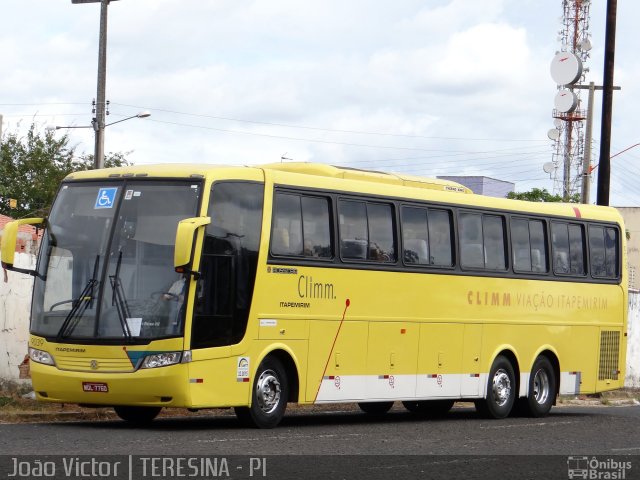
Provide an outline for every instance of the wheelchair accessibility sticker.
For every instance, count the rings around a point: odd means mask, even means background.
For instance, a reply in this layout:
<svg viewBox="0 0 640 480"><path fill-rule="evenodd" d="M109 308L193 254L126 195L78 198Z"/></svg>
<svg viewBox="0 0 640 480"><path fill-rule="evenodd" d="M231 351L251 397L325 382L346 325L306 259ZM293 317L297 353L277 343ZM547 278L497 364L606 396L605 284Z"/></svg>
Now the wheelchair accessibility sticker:
<svg viewBox="0 0 640 480"><path fill-rule="evenodd" d="M97 196L96 201L94 208L95 209L113 208L118 187L113 187L111 188L100 188Z"/></svg>

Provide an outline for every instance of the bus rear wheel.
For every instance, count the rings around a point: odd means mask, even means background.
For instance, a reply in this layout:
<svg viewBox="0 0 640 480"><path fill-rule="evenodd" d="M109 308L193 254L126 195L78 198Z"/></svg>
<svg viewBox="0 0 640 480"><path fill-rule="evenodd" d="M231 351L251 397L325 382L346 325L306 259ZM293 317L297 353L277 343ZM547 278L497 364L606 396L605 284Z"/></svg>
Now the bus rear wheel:
<svg viewBox="0 0 640 480"><path fill-rule="evenodd" d="M475 404L476 408L480 414L486 417L497 419L506 418L512 410L517 393L514 369L509 360L500 354L495 360L491 368L488 380L486 399L482 399L476 400Z"/></svg>
<svg viewBox="0 0 640 480"><path fill-rule="evenodd" d="M454 404L454 400L427 400L425 401L406 401L402 402L403 406L410 412L422 415L435 417L444 415L450 411Z"/></svg>
<svg viewBox="0 0 640 480"><path fill-rule="evenodd" d="M114 410L118 417L130 424L135 425L145 425L150 423L155 419L162 409L161 407L151 407L129 406L115 406Z"/></svg>
<svg viewBox="0 0 640 480"><path fill-rule="evenodd" d="M555 373L552 364L546 356L540 356L536 360L533 366L529 380L528 396L520 400L520 405L522 412L526 415L533 417L543 417L548 414L554 402L557 386Z"/></svg>
<svg viewBox="0 0 640 480"><path fill-rule="evenodd" d="M387 413L392 407L394 402L390 401L388 402L366 402L358 403L359 408L364 412L371 415L383 415Z"/></svg>
<svg viewBox="0 0 640 480"><path fill-rule="evenodd" d="M281 362L276 357L267 357L262 362L256 372L252 390L251 407L235 407L236 415L243 425L259 428L273 428L278 425L284 416L289 395L289 388L286 374Z"/></svg>

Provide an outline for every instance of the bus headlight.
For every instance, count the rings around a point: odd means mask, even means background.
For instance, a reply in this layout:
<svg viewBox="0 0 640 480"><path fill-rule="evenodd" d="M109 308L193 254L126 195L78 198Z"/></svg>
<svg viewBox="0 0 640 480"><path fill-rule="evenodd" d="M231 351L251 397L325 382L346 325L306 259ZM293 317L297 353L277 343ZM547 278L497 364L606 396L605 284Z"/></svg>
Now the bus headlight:
<svg viewBox="0 0 640 480"><path fill-rule="evenodd" d="M48 352L43 351L29 347L29 356L30 360L35 361L33 362L49 365L55 365L53 358Z"/></svg>
<svg viewBox="0 0 640 480"><path fill-rule="evenodd" d="M182 352L169 352L163 353L153 354L146 356L142 364L141 368L154 368L167 366L177 364L181 362Z"/></svg>

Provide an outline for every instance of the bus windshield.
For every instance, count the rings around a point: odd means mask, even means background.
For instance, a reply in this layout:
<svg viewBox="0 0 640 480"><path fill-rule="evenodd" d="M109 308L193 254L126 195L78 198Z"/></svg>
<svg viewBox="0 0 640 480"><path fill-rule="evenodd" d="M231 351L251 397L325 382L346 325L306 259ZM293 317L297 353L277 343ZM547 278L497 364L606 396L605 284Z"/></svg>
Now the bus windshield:
<svg viewBox="0 0 640 480"><path fill-rule="evenodd" d="M173 260L176 227L179 220L197 215L201 187L198 182L128 181L64 183L52 208L43 242L35 281L31 325L31 333L64 342L75 341L90 343L108 340L121 343L145 343L153 339L180 336L183 330L186 280L174 271Z"/></svg>

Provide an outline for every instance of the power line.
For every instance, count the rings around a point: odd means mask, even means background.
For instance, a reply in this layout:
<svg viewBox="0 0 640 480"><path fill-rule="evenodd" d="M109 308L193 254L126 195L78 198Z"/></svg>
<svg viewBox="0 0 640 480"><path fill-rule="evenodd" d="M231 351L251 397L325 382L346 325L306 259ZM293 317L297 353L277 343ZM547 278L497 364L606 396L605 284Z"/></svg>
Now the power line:
<svg viewBox="0 0 640 480"><path fill-rule="evenodd" d="M86 113L49 113L43 114L45 113L25 114L3 114L4 117L21 117L19 118L28 117L43 117L66 116L85 116L88 114Z"/></svg>
<svg viewBox="0 0 640 480"><path fill-rule="evenodd" d="M195 117L254 124L272 126L339 133L357 134L361 135L382 136L409 138L435 139L444 140L484 141L511 142L531 142L538 143L543 142L547 143L548 140L517 139L491 138L477 138L455 137L431 136L404 134L398 134L383 132L374 132L353 130L341 129L333 129L318 127L270 122L218 116L207 114L200 114L163 109L159 108L117 103L111 103L114 105L147 110Z"/></svg>
<svg viewBox="0 0 640 480"><path fill-rule="evenodd" d="M58 105L89 105L89 102L42 102L40 103L0 103L0 106L37 106Z"/></svg>
<svg viewBox="0 0 640 480"><path fill-rule="evenodd" d="M337 145L381 149L416 151L435 152L452 152L448 150L429 149L417 147L407 147L383 145L376 145L345 142L330 141L326 140L295 137L254 132L250 132L212 127L200 125L190 124L154 119L147 120L153 122L178 126L194 128L235 134L273 138L314 143ZM458 151L457 153L463 154L478 153L469 151Z"/></svg>

